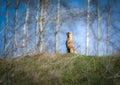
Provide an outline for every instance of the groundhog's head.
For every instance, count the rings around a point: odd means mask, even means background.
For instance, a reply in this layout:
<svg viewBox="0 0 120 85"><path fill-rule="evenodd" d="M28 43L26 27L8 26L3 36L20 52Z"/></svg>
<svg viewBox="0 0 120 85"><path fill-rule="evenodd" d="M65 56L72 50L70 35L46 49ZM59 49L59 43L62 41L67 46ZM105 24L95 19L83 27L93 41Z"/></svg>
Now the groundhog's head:
<svg viewBox="0 0 120 85"><path fill-rule="evenodd" d="M72 39L72 33L71 32L67 32L66 34L69 39L71 37Z"/></svg>

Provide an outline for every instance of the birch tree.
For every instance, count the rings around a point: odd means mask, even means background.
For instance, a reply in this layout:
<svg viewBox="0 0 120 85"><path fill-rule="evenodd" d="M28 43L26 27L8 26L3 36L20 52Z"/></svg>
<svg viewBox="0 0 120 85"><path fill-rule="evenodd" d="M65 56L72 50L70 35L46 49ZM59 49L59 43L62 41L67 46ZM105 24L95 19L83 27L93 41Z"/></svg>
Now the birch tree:
<svg viewBox="0 0 120 85"><path fill-rule="evenodd" d="M41 1L40 6L41 4L40 9L40 34L39 47L39 52L42 52L43 48L42 49L43 36L43 24L44 20L43 11L44 7L43 9L44 5L43 1L44 2L43 0L42 0Z"/></svg>
<svg viewBox="0 0 120 85"><path fill-rule="evenodd" d="M99 57L100 53L100 9L99 11L100 5L99 7L100 3L100 0L98 0L97 5L97 23L98 21L97 28L97 54Z"/></svg>
<svg viewBox="0 0 120 85"><path fill-rule="evenodd" d="M56 17L56 27L55 40L55 53L57 53L58 47L58 37L59 25L59 18L60 6L60 0L57 0L57 4Z"/></svg>
<svg viewBox="0 0 120 85"><path fill-rule="evenodd" d="M37 41L39 30L39 16L40 4L40 0L38 0L37 6L36 19L36 27L35 36L35 38L36 36L35 41L37 45ZM38 53L38 48L37 51Z"/></svg>
<svg viewBox="0 0 120 85"><path fill-rule="evenodd" d="M4 37L4 58L6 58L7 54L7 40L8 28L8 2L9 4L8 0L6 0L6 7L5 20L5 24Z"/></svg>
<svg viewBox="0 0 120 85"><path fill-rule="evenodd" d="M39 48L39 52L42 53L43 51L43 42L44 36L45 26L46 22L45 24L46 20L45 21L46 17L47 11L48 0L41 0L40 3L40 38L38 44Z"/></svg>
<svg viewBox="0 0 120 85"><path fill-rule="evenodd" d="M108 0L108 16L107 23L106 36L106 53L107 57L108 55L109 49L108 51L109 47L109 36L110 24L110 15L111 11L110 0Z"/></svg>
<svg viewBox="0 0 120 85"><path fill-rule="evenodd" d="M25 54L27 49L26 50L27 44L27 23L29 15L29 6L30 0L27 1L27 6L26 10L25 19L23 30L23 56Z"/></svg>
<svg viewBox="0 0 120 85"><path fill-rule="evenodd" d="M90 25L89 27L90 21L89 23L90 13L90 0L87 0L87 21L86 34L86 47L85 51L86 57L89 53L89 31Z"/></svg>
<svg viewBox="0 0 120 85"><path fill-rule="evenodd" d="M14 21L14 25L13 38L13 45L12 52L12 56L14 56L14 52L17 48L16 33L16 28L17 30L16 24L17 26L17 20L18 10L19 0L16 0L15 13Z"/></svg>

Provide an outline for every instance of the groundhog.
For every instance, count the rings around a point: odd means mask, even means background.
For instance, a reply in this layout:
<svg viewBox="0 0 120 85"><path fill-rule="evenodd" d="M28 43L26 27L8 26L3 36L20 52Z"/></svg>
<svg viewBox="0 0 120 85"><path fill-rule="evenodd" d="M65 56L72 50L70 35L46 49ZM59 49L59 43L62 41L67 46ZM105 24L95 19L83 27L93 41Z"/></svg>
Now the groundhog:
<svg viewBox="0 0 120 85"><path fill-rule="evenodd" d="M75 52L74 48L72 44L72 33L68 32L66 33L67 37L66 43L67 53L74 53Z"/></svg>

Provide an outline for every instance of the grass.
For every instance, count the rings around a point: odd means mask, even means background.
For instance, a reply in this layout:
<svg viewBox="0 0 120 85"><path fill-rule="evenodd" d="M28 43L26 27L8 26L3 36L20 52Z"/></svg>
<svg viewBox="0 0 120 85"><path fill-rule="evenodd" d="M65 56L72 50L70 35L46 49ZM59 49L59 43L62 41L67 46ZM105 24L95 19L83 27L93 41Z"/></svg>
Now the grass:
<svg viewBox="0 0 120 85"><path fill-rule="evenodd" d="M41 55L33 55L24 57L20 57L12 59L1 60L0 63L0 85L120 85L120 57L101 57L89 56L85 56L74 54L45 54Z"/></svg>

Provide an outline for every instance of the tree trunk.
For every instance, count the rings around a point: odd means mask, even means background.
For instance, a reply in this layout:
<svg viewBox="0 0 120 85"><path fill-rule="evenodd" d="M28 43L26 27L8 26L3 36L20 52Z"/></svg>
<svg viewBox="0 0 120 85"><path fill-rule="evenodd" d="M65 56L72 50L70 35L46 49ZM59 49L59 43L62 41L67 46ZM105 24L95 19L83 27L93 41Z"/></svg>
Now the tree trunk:
<svg viewBox="0 0 120 85"><path fill-rule="evenodd" d="M38 43L39 45L38 44L39 48L39 52L42 53L43 51L43 41L44 37L45 23L46 15L47 3L48 5L47 0L41 0L41 2L40 6L41 4L40 9L40 39Z"/></svg>
<svg viewBox="0 0 120 85"><path fill-rule="evenodd" d="M6 55L7 53L7 40L8 28L8 0L6 0L6 14L5 19L6 17L6 23L4 33L4 59L8 56Z"/></svg>
<svg viewBox="0 0 120 85"><path fill-rule="evenodd" d="M40 4L40 0L38 0L37 6L36 19L36 26L35 37L36 37L35 40L35 44L37 45L37 42L39 30L39 16ZM38 52L38 49L35 50ZM39 47L37 47L37 48L38 48Z"/></svg>
<svg viewBox="0 0 120 85"><path fill-rule="evenodd" d="M110 4L110 0L108 0L108 15L107 24L106 37L106 56L108 56L108 55L109 49L108 51L109 47L109 35L110 23L110 15L111 9Z"/></svg>
<svg viewBox="0 0 120 85"><path fill-rule="evenodd" d="M17 21L18 10L19 0L16 1L15 14L14 21L14 25L13 38L13 45L12 56L14 56L14 53L17 48L16 33L16 29Z"/></svg>
<svg viewBox="0 0 120 85"><path fill-rule="evenodd" d="M90 0L88 0L87 5L88 6L87 9L87 21L86 34L86 48L85 51L86 49L85 53L87 57L89 54L89 31L90 25L89 27L90 21L89 23L90 13Z"/></svg>
<svg viewBox="0 0 120 85"><path fill-rule="evenodd" d="M100 9L99 3L100 5L100 0L98 0L97 9L98 19L97 32L97 55L100 56L100 14L99 7Z"/></svg>
<svg viewBox="0 0 120 85"><path fill-rule="evenodd" d="M59 17L60 5L60 0L58 0L57 3L57 8L56 13L57 11L56 20L56 27L55 40L56 41L55 44L55 53L59 52L58 51L58 36L59 24Z"/></svg>
<svg viewBox="0 0 120 85"><path fill-rule="evenodd" d="M28 0L27 3L26 13L25 17L25 21L23 29L23 55L26 55L24 54L28 51L26 51L27 49L26 50L27 44L27 23L29 15L29 2L31 1Z"/></svg>
<svg viewBox="0 0 120 85"><path fill-rule="evenodd" d="M41 5L40 10L40 34L39 47L39 52L41 53L42 52L42 48L43 36L43 20L44 22L43 18L44 20L43 15L43 4L44 6L43 2L45 1L41 0L41 4L39 5Z"/></svg>

